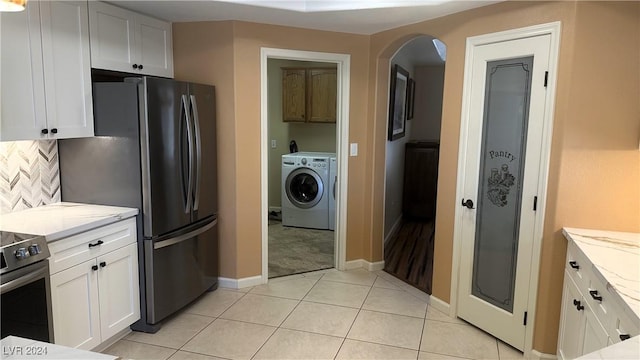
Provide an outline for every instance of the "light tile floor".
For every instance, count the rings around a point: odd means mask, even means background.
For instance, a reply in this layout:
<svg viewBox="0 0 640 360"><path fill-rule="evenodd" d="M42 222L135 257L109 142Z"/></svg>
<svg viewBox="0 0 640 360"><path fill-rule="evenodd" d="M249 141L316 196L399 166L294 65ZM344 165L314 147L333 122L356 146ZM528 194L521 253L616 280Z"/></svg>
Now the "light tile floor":
<svg viewBox="0 0 640 360"><path fill-rule="evenodd" d="M523 354L459 319L453 319L428 305L429 296L384 272L369 272L364 270L338 271L334 269L269 280L269 284L238 290L222 288L206 294L193 304L168 320L156 334L133 332L103 352L127 359L381 359L412 359L416 360L447 359L523 359Z"/></svg>

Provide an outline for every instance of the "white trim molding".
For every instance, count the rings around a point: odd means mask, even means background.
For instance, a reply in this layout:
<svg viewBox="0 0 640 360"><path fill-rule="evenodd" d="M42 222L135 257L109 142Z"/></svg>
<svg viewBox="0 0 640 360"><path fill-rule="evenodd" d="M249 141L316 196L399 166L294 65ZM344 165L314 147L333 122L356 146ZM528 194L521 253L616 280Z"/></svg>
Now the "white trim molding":
<svg viewBox="0 0 640 360"><path fill-rule="evenodd" d="M219 279L219 287L221 288L240 289L248 287L255 286L263 284L262 280L262 276L259 275L255 276L237 279L221 277Z"/></svg>
<svg viewBox="0 0 640 360"><path fill-rule="evenodd" d="M339 270L345 269L346 255L346 232L347 206L349 138L350 74L350 54L343 54L316 52L262 47L260 60L261 70L261 215L262 259L262 283L267 283L268 279L268 157L269 150L268 131L268 80L267 71L268 59L283 59L333 63L337 64L337 77L338 81L337 96L337 113L336 126L337 130L336 155L338 162L338 171L339 177L336 195L336 206L337 214L335 234L336 238L334 265Z"/></svg>
<svg viewBox="0 0 640 360"><path fill-rule="evenodd" d="M450 304L449 304L442 300L432 295L430 296L429 305L431 306L435 309L440 311L446 314L449 314L450 316L455 318L455 316L451 316L450 309L451 308Z"/></svg>
<svg viewBox="0 0 640 360"><path fill-rule="evenodd" d="M384 261L372 262L367 261L363 259L358 259L356 260L346 261L343 270L352 270L361 268L367 270L371 272L382 270L384 267Z"/></svg>
<svg viewBox="0 0 640 360"><path fill-rule="evenodd" d="M525 331L524 357L529 359L533 354L533 337L535 326L537 296L542 239L547 197L547 189L556 93L558 61L561 31L561 22L554 22L467 38L462 99L461 120L459 143L456 196L455 201L457 205L464 195L464 172L466 167L465 158L465 148L469 135L467 131L470 116L471 72L475 48L484 45L545 35L549 35L550 39L548 79L545 102L541 162L539 170L538 213L536 217L533 244L532 260L529 281L528 312L530 321ZM456 318L457 312L459 274L462 238L460 223L462 219L463 213L461 206L455 206L452 266L449 315ZM545 356L544 359L548 359L545 354L537 353Z"/></svg>
<svg viewBox="0 0 640 360"><path fill-rule="evenodd" d="M542 353L536 350L532 350L531 352L531 356L529 358L532 360L556 360L558 356L551 354Z"/></svg>

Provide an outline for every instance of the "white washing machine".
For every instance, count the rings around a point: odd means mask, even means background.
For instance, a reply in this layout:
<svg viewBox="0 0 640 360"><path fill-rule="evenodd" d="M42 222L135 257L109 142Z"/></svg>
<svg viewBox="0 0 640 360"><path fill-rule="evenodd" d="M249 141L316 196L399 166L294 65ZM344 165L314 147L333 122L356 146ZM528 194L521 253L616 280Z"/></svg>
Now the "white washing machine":
<svg viewBox="0 0 640 360"><path fill-rule="evenodd" d="M329 169L329 193L328 208L329 224L328 226L329 230L335 230L336 216L335 206L336 202L336 193L337 173L337 169L336 156L330 158Z"/></svg>
<svg viewBox="0 0 640 360"><path fill-rule="evenodd" d="M289 153L282 156L282 193L281 197L282 203L282 225L287 226L320 229L328 229L329 223L328 209L329 197L329 159L336 154L330 153L306 152Z"/></svg>

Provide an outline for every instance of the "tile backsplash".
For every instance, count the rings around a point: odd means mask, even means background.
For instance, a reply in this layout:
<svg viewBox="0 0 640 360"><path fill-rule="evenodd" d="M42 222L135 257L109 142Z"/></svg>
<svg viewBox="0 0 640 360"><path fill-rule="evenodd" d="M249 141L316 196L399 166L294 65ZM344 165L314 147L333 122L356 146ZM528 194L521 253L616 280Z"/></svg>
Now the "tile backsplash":
<svg viewBox="0 0 640 360"><path fill-rule="evenodd" d="M57 140L40 140L33 141L0 142L0 213L6 213L40 206L60 201L60 183Z"/></svg>

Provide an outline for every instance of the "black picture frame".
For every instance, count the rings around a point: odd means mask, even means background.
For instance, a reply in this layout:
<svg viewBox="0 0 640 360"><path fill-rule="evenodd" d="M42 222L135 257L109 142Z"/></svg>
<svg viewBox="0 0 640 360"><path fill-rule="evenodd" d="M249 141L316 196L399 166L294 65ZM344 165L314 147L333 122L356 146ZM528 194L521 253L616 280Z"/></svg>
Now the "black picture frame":
<svg viewBox="0 0 640 360"><path fill-rule="evenodd" d="M407 104L407 120L410 120L414 118L415 96L415 80L412 78L410 78L408 83L407 96L408 99Z"/></svg>
<svg viewBox="0 0 640 360"><path fill-rule="evenodd" d="M405 136L405 131L407 115L407 93L409 78L409 72L398 65L396 63L392 68L391 74L389 108L388 140L391 141L401 138Z"/></svg>

